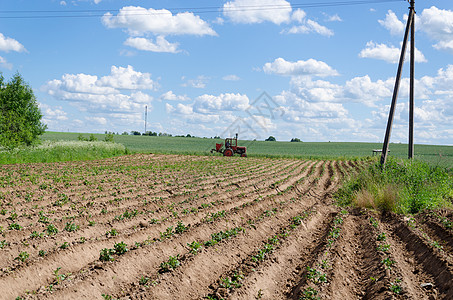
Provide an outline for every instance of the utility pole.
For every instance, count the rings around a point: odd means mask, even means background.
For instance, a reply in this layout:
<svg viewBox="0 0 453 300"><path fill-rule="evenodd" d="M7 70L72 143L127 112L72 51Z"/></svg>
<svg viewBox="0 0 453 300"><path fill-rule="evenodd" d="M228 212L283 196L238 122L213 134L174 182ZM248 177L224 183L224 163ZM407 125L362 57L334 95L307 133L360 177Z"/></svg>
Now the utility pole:
<svg viewBox="0 0 453 300"><path fill-rule="evenodd" d="M144 131L145 135L147 131L147 104L145 107L145 133Z"/></svg>
<svg viewBox="0 0 453 300"><path fill-rule="evenodd" d="M414 148L413 136L414 130L414 73L415 51L415 20L412 21L411 32L410 65L410 83L409 106L409 141L408 158L411 159L413 158ZM415 19L415 13L414 0L410 0L410 10L412 11Z"/></svg>
<svg viewBox="0 0 453 300"><path fill-rule="evenodd" d="M381 167L384 167L387 157L389 143L391 132L393 120L399 89L402 70L403 67L409 31L413 27L414 13L415 15L414 4L414 0L410 0L411 5L408 19L404 36L402 48L400 56L399 62L392 99L388 120L387 125L386 132L383 145L381 157L380 161ZM414 53L412 50L413 44L411 46L411 66L413 61L412 57ZM410 33L413 33L412 29ZM411 74L411 78L414 76ZM410 127L412 126L410 123Z"/></svg>

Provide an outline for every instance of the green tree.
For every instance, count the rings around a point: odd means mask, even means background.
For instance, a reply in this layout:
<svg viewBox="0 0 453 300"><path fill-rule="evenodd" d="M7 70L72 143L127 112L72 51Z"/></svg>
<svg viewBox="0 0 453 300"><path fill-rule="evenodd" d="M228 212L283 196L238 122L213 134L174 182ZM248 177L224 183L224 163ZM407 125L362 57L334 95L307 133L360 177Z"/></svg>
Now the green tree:
<svg viewBox="0 0 453 300"><path fill-rule="evenodd" d="M266 139L264 140L266 141L276 141L276 138L274 136L270 136Z"/></svg>
<svg viewBox="0 0 453 300"><path fill-rule="evenodd" d="M42 115L37 103L37 101L32 89L17 72L9 82L5 82L4 78L0 73L0 145L9 149L24 145L30 146L37 141L39 136L45 132L47 126L41 122Z"/></svg>

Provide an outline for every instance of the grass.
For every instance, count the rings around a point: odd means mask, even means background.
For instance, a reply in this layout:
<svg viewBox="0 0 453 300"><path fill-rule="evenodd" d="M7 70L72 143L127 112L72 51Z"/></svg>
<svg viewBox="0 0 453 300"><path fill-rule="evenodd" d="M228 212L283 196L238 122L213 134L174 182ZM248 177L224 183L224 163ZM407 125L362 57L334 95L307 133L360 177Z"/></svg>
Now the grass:
<svg viewBox="0 0 453 300"><path fill-rule="evenodd" d="M338 191L335 196L339 205L350 205L375 209L382 211L391 211L404 214L414 214L425 209L448 208L452 208L453 194L453 177L451 170L419 161L413 161L393 158L388 160L384 169L382 170L378 162L372 164L366 169L348 179Z"/></svg>
<svg viewBox="0 0 453 300"><path fill-rule="evenodd" d="M81 141L63 140L57 141L45 140L42 144L34 147L20 148L9 151L4 150L0 152L0 164L33 163L57 162L64 161L78 161L98 159L122 155L129 153L126 147L122 144L96 141Z"/></svg>
<svg viewBox="0 0 453 300"><path fill-rule="evenodd" d="M340 158L349 159L355 159L368 157L372 155L372 149L382 149L382 143L360 143L338 142L281 142L247 141L239 140L238 145L247 147L247 152L249 157L275 157L336 159ZM146 136L120 135L114 135L114 141L125 146L130 152L139 153L182 154L207 155L213 147L214 149L216 143L222 143L222 139L200 138L172 137ZM415 159L427 162L431 164L453 169L453 146L425 145L414 145ZM80 133L69 133L47 132L41 137L45 141L57 141L62 140L77 141L79 137ZM390 156L400 158L407 158L407 144L390 144ZM99 140L105 140L105 134L94 134L93 136ZM91 134L82 134L87 139Z"/></svg>

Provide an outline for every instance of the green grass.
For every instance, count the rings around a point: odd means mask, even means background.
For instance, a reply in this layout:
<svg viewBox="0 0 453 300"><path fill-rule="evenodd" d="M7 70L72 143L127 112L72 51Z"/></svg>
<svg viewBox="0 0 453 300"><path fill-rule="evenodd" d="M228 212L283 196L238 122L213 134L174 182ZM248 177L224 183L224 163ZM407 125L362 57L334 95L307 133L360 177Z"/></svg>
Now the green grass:
<svg viewBox="0 0 453 300"><path fill-rule="evenodd" d="M238 145L247 147L248 156L253 157L283 157L337 159L339 158L354 159L367 157L372 155L372 149L382 149L382 143L358 143L336 142L276 142L254 141L243 141L239 140ZM123 144L129 151L141 153L181 154L207 155L212 148L215 148L215 144L224 141L207 138L163 137L148 136L114 135L115 142ZM423 145L415 145L414 149L415 155L415 159L428 162L433 165L438 165L444 167L453 168L453 146ZM55 141L58 140L77 140L80 133L67 133L47 132L41 137L45 140ZM407 144L390 144L390 151L389 156L400 158L407 158ZM105 134L93 134L99 140L104 140ZM87 138L91 135L89 134L82 134Z"/></svg>
<svg viewBox="0 0 453 300"><path fill-rule="evenodd" d="M9 151L0 151L0 164L33 163L55 162L66 161L76 161L98 159L122 155L129 153L123 144L103 142L99 141L93 142L67 141L44 141L41 145L34 147L20 148Z"/></svg>
<svg viewBox="0 0 453 300"><path fill-rule="evenodd" d="M381 169L379 162L372 164L366 169L347 180L335 195L337 202L341 205L350 205L375 209L383 211L392 211L397 213L410 214L414 214L426 209L453 208L453 175L445 168L437 166L420 161L414 161L391 158L387 162L384 169Z"/></svg>

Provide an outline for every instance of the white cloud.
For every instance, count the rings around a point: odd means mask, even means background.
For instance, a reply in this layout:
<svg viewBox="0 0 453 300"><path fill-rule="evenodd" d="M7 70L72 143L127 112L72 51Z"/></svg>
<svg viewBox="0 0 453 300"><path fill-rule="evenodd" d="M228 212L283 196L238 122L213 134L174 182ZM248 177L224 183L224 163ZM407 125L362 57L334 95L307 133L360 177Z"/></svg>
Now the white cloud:
<svg viewBox="0 0 453 300"><path fill-rule="evenodd" d="M231 75L227 75L222 78L223 80L228 81L236 81L240 80L240 77L236 75L232 74Z"/></svg>
<svg viewBox="0 0 453 300"><path fill-rule="evenodd" d="M330 16L326 14L325 13L326 19L327 17L326 21L331 22L341 22L343 21L339 15L337 14Z"/></svg>
<svg viewBox="0 0 453 300"><path fill-rule="evenodd" d="M401 48L397 48L393 46L389 46L384 44L377 44L371 41L366 44L366 48L359 53L359 57L366 58L371 58L376 59L383 60L389 63L398 63L400 58ZM425 57L416 47L415 52L415 61L419 63L427 62ZM408 43L405 58L407 61L409 58L410 45Z"/></svg>
<svg viewBox="0 0 453 300"><path fill-rule="evenodd" d="M139 50L154 52L177 53L181 51L177 49L179 45L178 43L171 43L166 40L164 36L158 36L155 43L149 39L137 37L133 38L134 37L130 37L123 43L126 45L135 48Z"/></svg>
<svg viewBox="0 0 453 300"><path fill-rule="evenodd" d="M292 8L290 3L284 0L234 0L224 4L223 9L224 15L230 18L233 22L250 24L254 23L271 22L277 24L279 24L290 21L291 17Z"/></svg>
<svg viewBox="0 0 453 300"><path fill-rule="evenodd" d="M389 30L392 35L400 35L404 33L405 29L405 25L401 22L393 11L389 10L384 20L378 20L379 24L380 24L384 27Z"/></svg>
<svg viewBox="0 0 453 300"><path fill-rule="evenodd" d="M85 117L85 120L89 122L94 123L97 125L106 125L107 123L107 119L103 117Z"/></svg>
<svg viewBox="0 0 453 300"><path fill-rule="evenodd" d="M338 72L324 62L311 59L304 61L300 60L296 62L289 62L282 58L277 58L274 62L270 63L266 63L263 68L263 71L268 74L275 74L285 76L294 76L299 75L318 76L322 77L329 76L334 76L338 75Z"/></svg>
<svg viewBox="0 0 453 300"><path fill-rule="evenodd" d="M40 103L39 106L43 115L43 118L48 120L52 120L63 121L68 120L67 113L63 110L64 109L60 106L53 107L43 103Z"/></svg>
<svg viewBox="0 0 453 300"><path fill-rule="evenodd" d="M333 31L322 25L321 25L315 21L311 20L307 20L304 25L294 26L289 29L281 31L283 32L281 33L296 34L306 34L314 32L315 33L326 36L332 36L334 35Z"/></svg>
<svg viewBox="0 0 453 300"><path fill-rule="evenodd" d="M6 37L1 33L0 34L0 51L9 52L9 51L22 52L26 52L26 50L24 46L16 40L12 38Z"/></svg>
<svg viewBox="0 0 453 300"><path fill-rule="evenodd" d="M6 59L0 56L0 67L1 67L11 70L12 68L12 64L8 63Z"/></svg>
<svg viewBox="0 0 453 300"><path fill-rule="evenodd" d="M208 80L209 82L209 77L208 77L201 75L194 79L186 79L184 75L181 79L184 81L186 81L181 85L184 87L190 87L197 88L201 89L206 87Z"/></svg>
<svg viewBox="0 0 453 300"><path fill-rule="evenodd" d="M297 9L292 13L291 20L297 22L302 23L306 16L306 15L305 11L301 10L302 9Z"/></svg>
<svg viewBox="0 0 453 300"><path fill-rule="evenodd" d="M186 95L176 95L170 90L160 96L160 99L164 100L173 101L186 101L191 99Z"/></svg>
<svg viewBox="0 0 453 300"><path fill-rule="evenodd" d="M426 33L431 39L437 40L437 44L434 45L435 48L441 50L446 50L453 54L453 11L449 10L438 9L437 7L433 6L430 8L424 9L421 14L418 14L416 20L416 29L419 29Z"/></svg>
<svg viewBox="0 0 453 300"><path fill-rule="evenodd" d="M67 5L66 1L60 1L60 5L65 6Z"/></svg>
<svg viewBox="0 0 453 300"><path fill-rule="evenodd" d="M102 77L96 84L102 86L111 87L117 89L125 89L129 90L142 89L155 90L159 85L151 79L151 74L139 72L134 70L132 66L129 65L125 68L121 67L112 66L110 75Z"/></svg>
<svg viewBox="0 0 453 300"><path fill-rule="evenodd" d="M194 104L193 108L195 112L207 114L214 112L227 111L235 111L244 110L248 108L249 104L249 98L245 95L230 93L225 94L221 94L217 96L205 94L196 98Z"/></svg>
<svg viewBox="0 0 453 300"><path fill-rule="evenodd" d="M102 17L102 21L105 26L109 28L124 28L128 31L130 35L141 35L146 33L150 33L158 35L196 35L200 36L209 35L213 36L218 34L210 27L208 23L192 13L188 12L178 13L174 15L167 9L156 10L152 8L148 9L140 7L128 6L122 8L115 17L111 13L107 13Z"/></svg>
<svg viewBox="0 0 453 300"><path fill-rule="evenodd" d="M135 71L130 65L126 68L112 66L110 75L99 78L95 75L79 74L64 74L61 79L55 79L47 82L41 89L59 100L68 101L80 111L85 112L93 112L97 113L104 112L128 113L141 111L144 106L149 104L154 98L140 90L153 89L157 86L151 79L149 73L143 73ZM124 94L120 90L130 90L131 94Z"/></svg>

